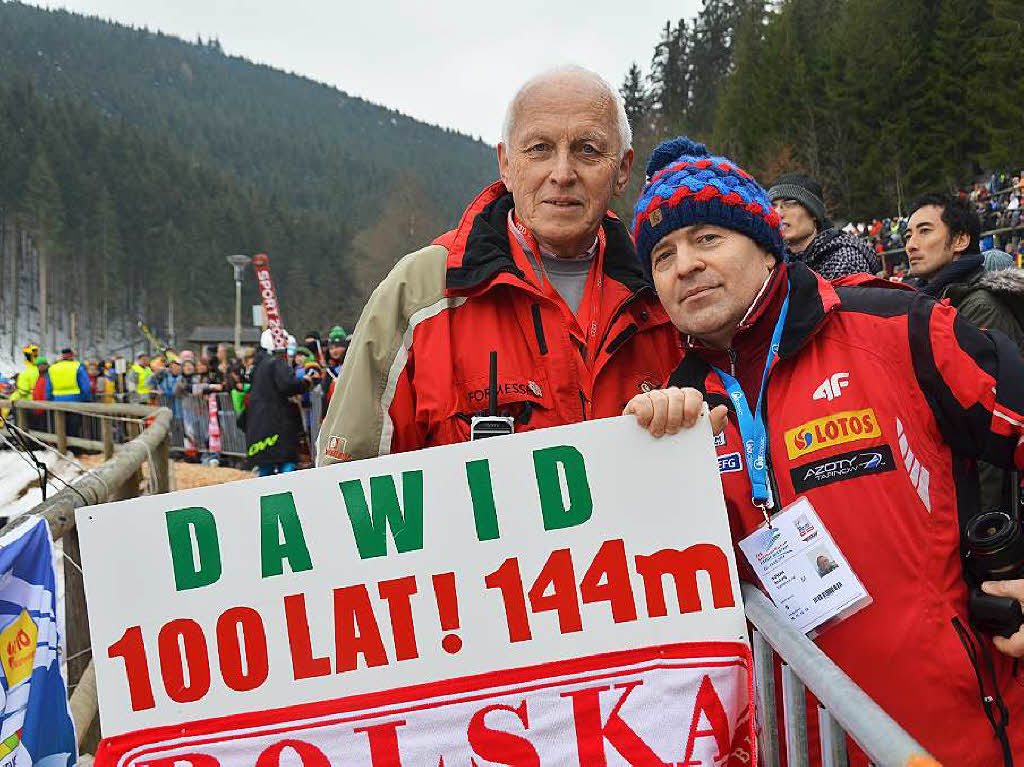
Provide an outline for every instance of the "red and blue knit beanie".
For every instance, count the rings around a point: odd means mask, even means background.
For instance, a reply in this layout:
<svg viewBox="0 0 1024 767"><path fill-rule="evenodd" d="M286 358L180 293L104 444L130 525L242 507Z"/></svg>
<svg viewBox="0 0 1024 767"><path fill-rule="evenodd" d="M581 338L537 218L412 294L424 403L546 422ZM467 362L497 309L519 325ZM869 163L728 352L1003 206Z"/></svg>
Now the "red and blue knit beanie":
<svg viewBox="0 0 1024 767"><path fill-rule="evenodd" d="M785 260L786 248L780 233L778 214L773 208L766 190L749 174L728 158L710 155L705 145L691 141L686 136L660 143L649 158L646 169L647 181L636 205L633 230L638 258L645 273L651 277L651 252L660 239L674 230L700 223L716 224L745 234L774 254L780 260Z"/></svg>

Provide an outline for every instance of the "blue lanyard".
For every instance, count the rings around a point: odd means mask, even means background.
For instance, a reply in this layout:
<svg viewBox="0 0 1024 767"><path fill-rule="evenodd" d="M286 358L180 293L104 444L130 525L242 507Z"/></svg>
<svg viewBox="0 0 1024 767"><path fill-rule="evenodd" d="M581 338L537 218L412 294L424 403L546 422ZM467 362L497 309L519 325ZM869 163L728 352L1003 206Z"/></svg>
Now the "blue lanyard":
<svg viewBox="0 0 1024 767"><path fill-rule="evenodd" d="M767 455L767 429L762 417L762 410L769 373L776 361L785 321L788 313L789 297L787 293L773 332L755 410L752 414L747 399L739 383L733 376L718 368L713 368L721 379L728 395L734 404L745 452L747 471L752 485L752 503L763 510L766 520L770 518L768 512L774 505L768 480Z"/></svg>

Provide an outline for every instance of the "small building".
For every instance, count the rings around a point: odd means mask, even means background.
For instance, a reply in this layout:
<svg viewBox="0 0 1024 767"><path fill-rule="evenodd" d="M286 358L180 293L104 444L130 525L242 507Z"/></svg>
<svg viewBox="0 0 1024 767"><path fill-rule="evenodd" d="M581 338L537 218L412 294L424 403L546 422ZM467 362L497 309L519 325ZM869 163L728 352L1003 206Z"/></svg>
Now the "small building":
<svg viewBox="0 0 1024 767"><path fill-rule="evenodd" d="M223 343L233 346L234 342L234 327L230 325L201 325L194 328L188 339L188 346L199 353L207 346ZM258 345L262 329L243 325L241 329L241 341L243 346L254 347Z"/></svg>

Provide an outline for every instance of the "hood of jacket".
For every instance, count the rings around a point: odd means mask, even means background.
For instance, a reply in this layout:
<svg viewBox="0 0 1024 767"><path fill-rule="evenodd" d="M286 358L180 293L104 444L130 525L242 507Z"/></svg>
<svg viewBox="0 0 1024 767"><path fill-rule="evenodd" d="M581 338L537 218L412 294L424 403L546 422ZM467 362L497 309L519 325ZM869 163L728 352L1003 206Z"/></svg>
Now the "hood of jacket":
<svg viewBox="0 0 1024 767"><path fill-rule="evenodd" d="M1024 271L1014 268L984 273L977 281L976 286L986 289L995 294L1019 299L1024 297Z"/></svg>
<svg viewBox="0 0 1024 767"><path fill-rule="evenodd" d="M508 213L515 207L512 196L503 183L498 181L483 190L466 210L457 227L433 241L447 248L446 287L449 294L471 294L486 288L489 283L500 275L508 275L517 280L524 280L525 276L514 260L508 238L507 225ZM632 292L653 287L646 279L637 259L633 242L626 228L613 212L608 210L601 223L607 237L604 270L609 277L621 283Z"/></svg>

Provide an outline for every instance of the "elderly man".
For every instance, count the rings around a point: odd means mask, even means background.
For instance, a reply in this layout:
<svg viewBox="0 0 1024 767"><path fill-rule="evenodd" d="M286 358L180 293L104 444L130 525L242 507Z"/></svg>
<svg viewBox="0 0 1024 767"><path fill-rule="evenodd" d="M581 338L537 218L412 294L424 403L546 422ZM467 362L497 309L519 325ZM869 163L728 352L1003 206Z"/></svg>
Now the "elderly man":
<svg viewBox="0 0 1024 767"><path fill-rule="evenodd" d="M510 103L497 156L501 180L482 191L469 206L456 229L402 259L369 298L346 356L338 394L332 398L318 444L318 465L469 440L472 416L489 412L489 353L497 352L497 414L511 419L516 432L616 415L635 394L658 386L681 357L679 339L637 262L628 230L607 208L611 199L625 188L633 161L630 129L619 95L597 75L577 67L544 73L523 85Z"/></svg>

